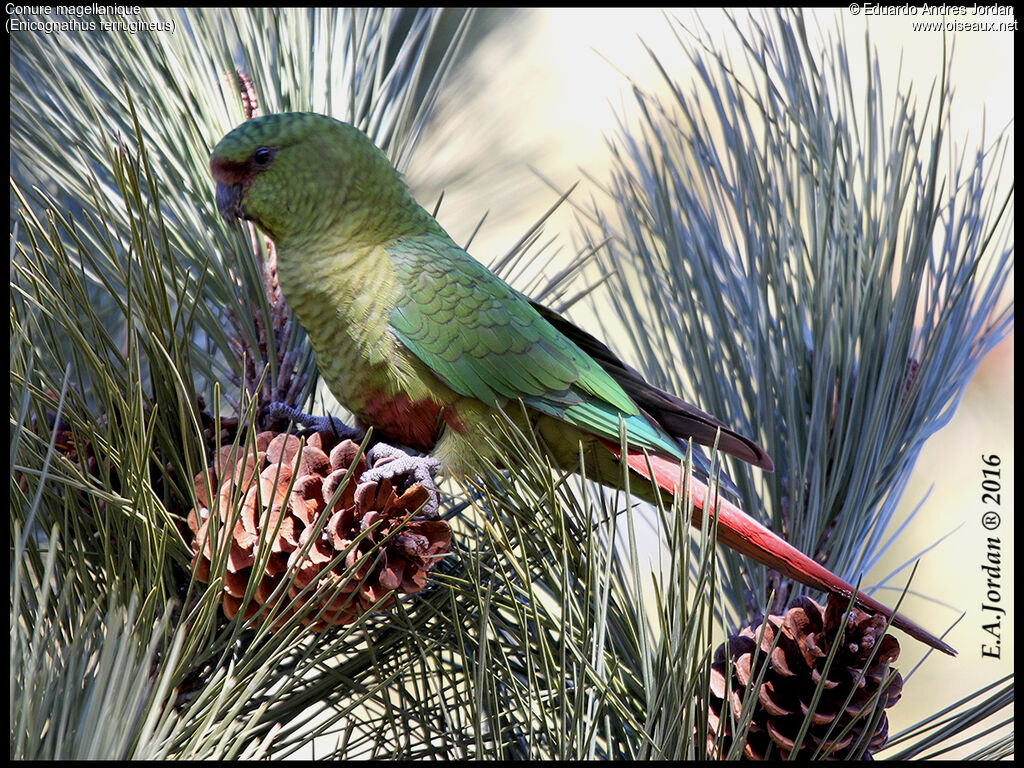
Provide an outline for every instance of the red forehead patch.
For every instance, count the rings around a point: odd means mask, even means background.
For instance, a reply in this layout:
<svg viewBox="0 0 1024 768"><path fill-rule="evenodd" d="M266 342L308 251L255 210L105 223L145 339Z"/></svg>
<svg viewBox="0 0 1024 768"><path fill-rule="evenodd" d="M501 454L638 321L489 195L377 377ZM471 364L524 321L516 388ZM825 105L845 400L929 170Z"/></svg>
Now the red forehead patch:
<svg viewBox="0 0 1024 768"><path fill-rule="evenodd" d="M211 172L215 180L226 185L233 185L244 181L251 173L250 167L248 162L236 162L216 157L212 157L210 161Z"/></svg>

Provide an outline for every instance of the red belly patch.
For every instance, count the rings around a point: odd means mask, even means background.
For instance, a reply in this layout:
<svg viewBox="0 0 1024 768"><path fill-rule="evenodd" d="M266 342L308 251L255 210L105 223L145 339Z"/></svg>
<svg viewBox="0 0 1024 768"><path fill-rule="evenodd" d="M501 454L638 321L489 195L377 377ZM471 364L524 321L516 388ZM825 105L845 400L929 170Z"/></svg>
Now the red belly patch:
<svg viewBox="0 0 1024 768"><path fill-rule="evenodd" d="M466 427L451 406L445 407L430 399L414 401L404 395L391 396L381 393L374 393L367 398L362 420L375 429L384 439L428 453L436 443L442 427L446 425L460 432L466 432Z"/></svg>

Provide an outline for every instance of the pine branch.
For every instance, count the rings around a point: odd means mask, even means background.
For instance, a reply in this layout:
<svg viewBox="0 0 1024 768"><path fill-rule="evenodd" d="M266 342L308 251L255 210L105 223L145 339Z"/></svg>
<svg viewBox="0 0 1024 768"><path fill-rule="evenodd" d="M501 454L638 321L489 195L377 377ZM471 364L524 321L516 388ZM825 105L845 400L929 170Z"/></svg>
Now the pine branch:
<svg viewBox="0 0 1024 768"><path fill-rule="evenodd" d="M465 29L465 19L433 41L441 28L436 11L144 11L131 21L174 23L173 34L69 34L61 47L44 34L12 38L12 222L11 330L12 552L21 587L12 584L12 624L26 639L12 669L12 694L21 702L21 756L232 757L284 752L309 743L316 729L309 715L389 683L360 644L361 626L321 644L311 637L224 621L218 610L219 594L190 578L185 511L194 503L192 478L206 463L207 444L219 440L227 423L252 414L258 400L284 391L295 404L309 399L317 380L305 336L290 329L252 242L229 231L216 213L207 166L211 143L244 117L244 104L334 112L365 127L400 161L411 149ZM130 655L143 673L123 690L113 668L96 669L94 687L82 692L53 693L76 677L71 667L48 667L45 687L32 687L43 659L64 653L81 670L96 649ZM92 718L94 732L75 731L75 722L38 717L57 695ZM351 645L350 686L340 686L324 662ZM62 585L62 609L52 616L41 609L51 581ZM250 73L257 95L239 92L238 68ZM428 51L439 56L429 71L422 64ZM109 606L104 630L96 606Z"/></svg>
<svg viewBox="0 0 1024 768"><path fill-rule="evenodd" d="M1013 264L1006 206L990 192L998 185L998 168L988 171L988 157L1000 152L979 153L968 173L943 169L941 151L950 92L943 84L934 116L916 114L902 93L892 108L883 103L875 69L863 115L852 106L843 42L821 51L810 49L800 17L779 16L774 31L758 23L744 38L752 84L699 38L683 46L700 76L699 89L687 96L657 59L673 97L668 104L635 86L642 121L611 144L617 166L608 190L617 208L604 223L613 236L603 254L623 297L620 306L643 370L675 390L699 388L699 401L743 430L757 434L775 460L776 473L758 480L743 466L735 476L751 509L764 509L797 546L820 555L840 573L857 573L875 561L910 470L924 441L948 420L964 386L982 358L1010 329L1013 305L999 299ZM947 173L960 180L944 196L940 191Z"/></svg>
<svg viewBox="0 0 1024 768"><path fill-rule="evenodd" d="M951 95L947 63L924 109L918 110L909 87L899 85L894 97L883 99L882 78L869 43L866 92L854 94L845 41L840 37L812 47L800 13L780 12L735 25L742 54L733 58L713 45L708 35L672 21L682 51L697 76L692 87L676 81L672 64L651 52L669 96L656 96L648 83L632 83L640 116L608 142L615 162L606 197L590 214L597 231L587 238L608 240L601 254L615 300L603 306L617 308L639 368L669 390L693 393L695 401L762 443L775 461L775 474L762 475L743 465L730 468L748 509L804 551L852 581L874 564L892 541L896 508L923 443L948 421L979 361L1012 329L1013 301L1004 292L1013 269L1012 187L999 176L1010 138L1005 133L972 157L946 151ZM736 627L761 614L760 600L774 593L776 606L786 605L795 586L726 552L722 558L731 608L725 624Z"/></svg>

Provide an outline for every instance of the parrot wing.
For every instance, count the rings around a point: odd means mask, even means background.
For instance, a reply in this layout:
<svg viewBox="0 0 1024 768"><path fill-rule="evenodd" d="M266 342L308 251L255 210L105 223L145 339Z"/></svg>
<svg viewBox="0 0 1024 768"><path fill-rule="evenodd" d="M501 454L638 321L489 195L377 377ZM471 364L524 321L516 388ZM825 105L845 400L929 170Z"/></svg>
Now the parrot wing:
<svg viewBox="0 0 1024 768"><path fill-rule="evenodd" d="M681 448L660 426L644 415L620 384L596 361L545 319L526 298L442 236L433 238L398 241L387 246L400 288L391 317L391 329L397 339L454 391L496 407L518 398L532 408L618 444L620 419L625 423L628 442L636 446L682 458Z"/></svg>

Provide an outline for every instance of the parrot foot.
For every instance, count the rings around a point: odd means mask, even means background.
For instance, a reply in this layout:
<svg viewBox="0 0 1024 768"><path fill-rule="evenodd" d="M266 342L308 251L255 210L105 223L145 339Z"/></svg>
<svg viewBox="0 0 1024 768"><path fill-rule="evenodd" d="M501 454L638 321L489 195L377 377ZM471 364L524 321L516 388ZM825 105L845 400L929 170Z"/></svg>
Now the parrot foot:
<svg viewBox="0 0 1024 768"><path fill-rule="evenodd" d="M365 435L364 431L347 425L339 419L330 415L318 416L307 414L282 402L275 401L263 408L260 413L260 419L261 423L276 422L289 422L304 428L300 434L311 434L317 432L331 432L336 436L339 442L346 439L360 442Z"/></svg>
<svg viewBox="0 0 1024 768"><path fill-rule="evenodd" d="M379 482L386 479L393 482L398 476L409 475L416 482L423 484L431 493L429 499L421 509L421 513L429 518L437 518L439 513L439 497L434 477L440 470L441 462L429 456L411 456L401 450L384 443L376 443L365 453L370 468L360 477L360 483Z"/></svg>

